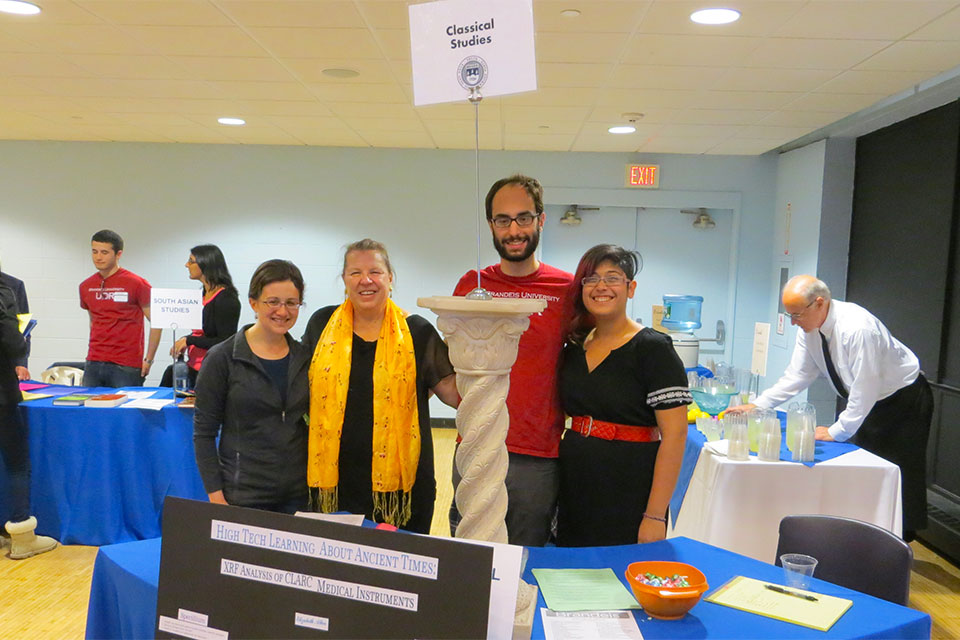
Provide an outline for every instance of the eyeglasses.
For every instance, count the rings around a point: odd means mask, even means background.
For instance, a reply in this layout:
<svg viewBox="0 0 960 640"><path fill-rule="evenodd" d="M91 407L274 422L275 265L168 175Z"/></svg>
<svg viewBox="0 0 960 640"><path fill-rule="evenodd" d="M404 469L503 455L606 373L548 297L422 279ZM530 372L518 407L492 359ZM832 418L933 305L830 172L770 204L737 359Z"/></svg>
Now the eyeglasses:
<svg viewBox="0 0 960 640"><path fill-rule="evenodd" d="M581 280L581 284L586 287L591 287L595 286L601 282L608 286L616 286L627 283L627 279L625 276L618 274L607 274L602 277L596 275L584 277Z"/></svg>
<svg viewBox="0 0 960 640"><path fill-rule="evenodd" d="M300 301L292 300L283 300L276 298L270 298L259 301L272 309L277 309L284 305L288 311L297 311L304 303Z"/></svg>
<svg viewBox="0 0 960 640"><path fill-rule="evenodd" d="M789 318L793 320L797 320L801 318L807 311L817 300L816 298L803 308L800 312L792 313L785 313Z"/></svg>
<svg viewBox="0 0 960 640"><path fill-rule="evenodd" d="M192 258L188 258L187 263L188 264L190 265L197 264L197 262L194 258L190 257Z"/></svg>
<svg viewBox="0 0 960 640"><path fill-rule="evenodd" d="M541 214L532 214L528 212L525 212L513 217L505 215L498 215L493 217L492 220L493 225L498 228L509 228L514 221L520 227L526 227L531 225Z"/></svg>

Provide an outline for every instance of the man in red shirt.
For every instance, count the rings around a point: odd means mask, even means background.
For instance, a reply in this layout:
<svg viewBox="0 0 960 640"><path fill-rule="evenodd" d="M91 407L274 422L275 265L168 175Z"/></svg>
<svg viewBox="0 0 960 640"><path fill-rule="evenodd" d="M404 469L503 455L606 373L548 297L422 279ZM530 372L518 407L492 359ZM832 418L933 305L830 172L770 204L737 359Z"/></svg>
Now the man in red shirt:
<svg viewBox="0 0 960 640"><path fill-rule="evenodd" d="M486 215L495 248L501 257L500 263L481 270L481 286L496 298L538 298L546 300L548 306L542 313L531 316L529 329L521 336L517 359L511 371L507 405L510 417L510 425L506 441L509 457L509 466L505 482L508 493L507 529L510 544L542 547L549 539L557 502L559 477L558 450L564 423L556 382L558 364L572 312L571 290L572 274L539 262L535 255L544 221L542 187L536 179L517 174L495 182L486 196ZM473 269L461 278L453 295L465 295L477 286L477 271ZM451 522L454 528L459 519L455 504L451 507ZM459 475L454 467L454 486L459 483Z"/></svg>
<svg viewBox="0 0 960 640"><path fill-rule="evenodd" d="M113 387L140 386L149 373L161 336L161 329L151 328L146 356L144 353L144 317L150 319L150 297L151 285L143 278L119 266L119 259L123 251L123 240L115 231L101 229L91 239L92 259L97 272L79 285L80 306L88 311L90 319L90 335L88 353L84 370L83 385L89 387Z"/></svg>

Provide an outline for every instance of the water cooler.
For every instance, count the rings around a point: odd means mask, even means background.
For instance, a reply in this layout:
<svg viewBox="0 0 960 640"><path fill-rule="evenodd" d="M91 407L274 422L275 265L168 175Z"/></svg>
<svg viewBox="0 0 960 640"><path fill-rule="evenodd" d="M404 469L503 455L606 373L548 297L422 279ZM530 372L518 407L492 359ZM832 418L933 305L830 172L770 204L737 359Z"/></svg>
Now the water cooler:
<svg viewBox="0 0 960 640"><path fill-rule="evenodd" d="M664 328L668 330L673 342L674 347L681 359L685 368L690 369L698 366L700 342L717 342L721 348L724 343L724 325L722 320L717 322L717 334L715 338L699 338L692 333L701 327L701 309L703 301L703 296L664 294L663 299L664 313L661 323Z"/></svg>

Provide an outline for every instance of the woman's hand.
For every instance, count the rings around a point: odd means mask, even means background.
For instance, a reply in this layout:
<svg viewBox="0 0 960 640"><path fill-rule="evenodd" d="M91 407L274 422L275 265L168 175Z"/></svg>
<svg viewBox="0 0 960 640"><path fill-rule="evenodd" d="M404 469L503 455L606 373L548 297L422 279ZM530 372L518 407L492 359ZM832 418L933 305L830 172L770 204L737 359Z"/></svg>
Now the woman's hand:
<svg viewBox="0 0 960 640"><path fill-rule="evenodd" d="M209 493L208 496L210 503L227 505L228 504L221 489L212 493Z"/></svg>
<svg viewBox="0 0 960 640"><path fill-rule="evenodd" d="M666 523L644 517L641 522L638 532L637 541L639 544L658 541L666 538Z"/></svg>
<svg viewBox="0 0 960 640"><path fill-rule="evenodd" d="M179 356L183 352L184 352L187 346L186 337L182 337L177 339L174 345L170 351L170 355L175 358Z"/></svg>

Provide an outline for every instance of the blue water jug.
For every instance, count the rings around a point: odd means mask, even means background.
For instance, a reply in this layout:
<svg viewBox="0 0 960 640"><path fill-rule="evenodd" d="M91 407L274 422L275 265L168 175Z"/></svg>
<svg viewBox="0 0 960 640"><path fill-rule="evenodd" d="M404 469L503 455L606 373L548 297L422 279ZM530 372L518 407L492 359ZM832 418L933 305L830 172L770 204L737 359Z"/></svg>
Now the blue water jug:
<svg viewBox="0 0 960 640"><path fill-rule="evenodd" d="M665 294L663 298L664 314L661 325L669 331L688 332L701 328L701 309L703 300L703 296Z"/></svg>

